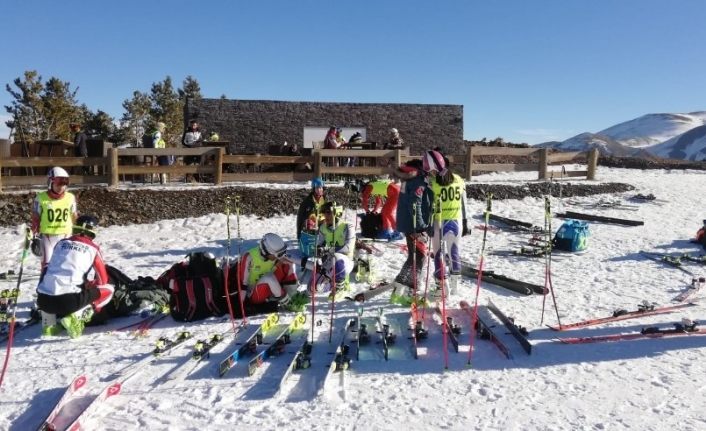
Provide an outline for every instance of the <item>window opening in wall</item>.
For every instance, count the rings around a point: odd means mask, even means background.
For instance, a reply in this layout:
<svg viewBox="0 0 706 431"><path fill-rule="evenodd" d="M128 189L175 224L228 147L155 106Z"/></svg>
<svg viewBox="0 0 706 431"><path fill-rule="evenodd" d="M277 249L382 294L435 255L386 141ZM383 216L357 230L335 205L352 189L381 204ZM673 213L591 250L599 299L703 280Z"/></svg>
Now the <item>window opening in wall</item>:
<svg viewBox="0 0 706 431"><path fill-rule="evenodd" d="M323 148L323 143L330 126L325 127L304 127L303 134L303 148L315 149L319 149ZM364 141L367 141L367 133L365 128L361 127L341 127L342 131L342 135L345 139L347 143L352 135L359 132L362 136Z"/></svg>

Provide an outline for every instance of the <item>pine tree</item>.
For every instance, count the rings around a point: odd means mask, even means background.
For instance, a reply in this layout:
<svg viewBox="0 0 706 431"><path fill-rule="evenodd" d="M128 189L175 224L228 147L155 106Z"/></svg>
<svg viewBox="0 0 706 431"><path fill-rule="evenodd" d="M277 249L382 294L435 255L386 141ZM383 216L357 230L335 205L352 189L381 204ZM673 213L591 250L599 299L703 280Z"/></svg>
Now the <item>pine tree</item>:
<svg viewBox="0 0 706 431"><path fill-rule="evenodd" d="M148 127L152 121L150 115L151 102L149 96L145 93L134 91L131 99L123 101L122 105L125 110L121 120L119 133L123 136L123 142L129 142L136 146L141 145L141 138L144 133L148 131Z"/></svg>

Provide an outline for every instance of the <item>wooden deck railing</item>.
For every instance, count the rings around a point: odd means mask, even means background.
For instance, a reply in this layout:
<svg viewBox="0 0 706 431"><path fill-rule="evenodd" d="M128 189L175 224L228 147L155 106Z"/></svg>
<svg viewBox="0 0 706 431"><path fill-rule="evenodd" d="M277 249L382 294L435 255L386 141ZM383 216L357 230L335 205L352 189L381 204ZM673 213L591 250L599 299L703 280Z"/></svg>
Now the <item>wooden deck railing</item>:
<svg viewBox="0 0 706 431"><path fill-rule="evenodd" d="M305 181L317 176L330 174L360 176L388 174L390 169L418 156L409 155L406 150L315 150L312 156L230 155L226 155L222 147L205 147L201 148L182 148L150 149L142 148L108 149L108 157L20 157L0 158L0 191L5 187L44 185L47 177L34 173L34 168L64 167L70 172L83 170L75 168L90 167L96 175L71 174L72 184L107 184L114 187L131 176L133 180L157 174L167 174L181 176L199 174L209 176L213 183L250 181L257 182L282 182ZM466 179L472 179L473 172L492 171L537 171L539 179L574 177L584 176L588 179L595 179L598 151L549 154L547 149L470 146L466 155L448 155L452 167L463 173ZM538 163L478 163L476 157L483 156L523 156L538 155ZM550 164L570 161L586 155L588 170L582 171L550 170ZM171 156L179 158L197 156L201 158L201 164L187 165L180 163L161 167L155 163L157 156ZM263 165L283 165L293 167L289 172L262 172L258 169ZM349 166L345 163L330 163L334 158L340 161L355 160L368 160L361 166ZM248 167L247 172L229 172L231 166ZM308 164L311 170L297 171L294 166Z"/></svg>

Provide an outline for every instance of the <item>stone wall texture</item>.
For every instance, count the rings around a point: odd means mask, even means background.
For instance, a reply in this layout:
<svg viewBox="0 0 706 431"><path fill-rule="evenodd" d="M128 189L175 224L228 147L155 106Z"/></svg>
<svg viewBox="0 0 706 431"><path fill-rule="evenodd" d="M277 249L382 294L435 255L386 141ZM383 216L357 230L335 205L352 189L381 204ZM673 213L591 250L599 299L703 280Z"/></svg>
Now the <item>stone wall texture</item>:
<svg viewBox="0 0 706 431"><path fill-rule="evenodd" d="M204 132L217 131L221 140L230 142L230 152L240 154L266 153L271 146L278 146L285 142L302 146L304 127L327 127L333 125L341 127L364 127L367 132L367 141L382 144L388 140L390 127L398 128L401 136L410 147L410 154L421 154L424 150L439 146L448 154L462 154L466 153L463 138L463 105L422 104L342 103L241 100L216 99L189 99L185 107L185 122L196 119Z"/></svg>

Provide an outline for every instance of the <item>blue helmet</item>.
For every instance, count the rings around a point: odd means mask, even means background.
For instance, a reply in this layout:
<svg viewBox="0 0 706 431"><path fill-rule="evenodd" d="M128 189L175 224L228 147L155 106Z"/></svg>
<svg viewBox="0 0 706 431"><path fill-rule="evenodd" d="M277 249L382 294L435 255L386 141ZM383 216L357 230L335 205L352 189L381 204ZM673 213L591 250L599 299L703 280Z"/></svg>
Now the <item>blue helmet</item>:
<svg viewBox="0 0 706 431"><path fill-rule="evenodd" d="M321 177L316 177L311 181L311 185L312 189L315 189L320 187L323 188L324 186L324 182Z"/></svg>

